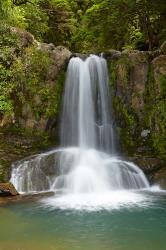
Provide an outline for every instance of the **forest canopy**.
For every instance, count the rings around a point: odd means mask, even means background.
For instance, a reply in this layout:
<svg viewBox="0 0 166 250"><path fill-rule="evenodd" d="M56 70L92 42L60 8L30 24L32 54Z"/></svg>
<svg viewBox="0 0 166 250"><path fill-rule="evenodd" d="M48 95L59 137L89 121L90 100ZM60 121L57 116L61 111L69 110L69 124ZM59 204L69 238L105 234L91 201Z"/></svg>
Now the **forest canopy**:
<svg viewBox="0 0 166 250"><path fill-rule="evenodd" d="M58 45L64 45L73 51L77 52L100 51L112 48L120 50L126 48L144 50L155 50L166 38L166 5L165 0L80 0L0 0L0 29L4 29L4 25L18 27L26 30L30 32L40 41L51 43Z"/></svg>

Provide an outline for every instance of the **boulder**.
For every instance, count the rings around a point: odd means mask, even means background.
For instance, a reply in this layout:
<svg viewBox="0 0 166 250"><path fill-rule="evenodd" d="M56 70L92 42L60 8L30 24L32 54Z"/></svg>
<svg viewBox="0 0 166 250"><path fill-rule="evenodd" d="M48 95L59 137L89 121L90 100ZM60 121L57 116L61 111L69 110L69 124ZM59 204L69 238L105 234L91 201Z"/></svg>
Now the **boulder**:
<svg viewBox="0 0 166 250"><path fill-rule="evenodd" d="M68 49L63 46L59 46L55 47L53 44L39 43L38 44L38 49L48 54L51 59L52 59L52 63L50 65L48 69L46 80L53 81L55 81L58 77L58 75L61 69L63 69L66 64L70 58L72 54Z"/></svg>
<svg viewBox="0 0 166 250"><path fill-rule="evenodd" d="M0 196L14 196L19 194L15 188L12 183L0 183Z"/></svg>
<svg viewBox="0 0 166 250"><path fill-rule="evenodd" d="M36 43L36 42L33 35L30 33L26 31L19 28L13 27L12 26L11 31L13 34L17 34L16 35L19 39L21 47L24 48L28 47Z"/></svg>

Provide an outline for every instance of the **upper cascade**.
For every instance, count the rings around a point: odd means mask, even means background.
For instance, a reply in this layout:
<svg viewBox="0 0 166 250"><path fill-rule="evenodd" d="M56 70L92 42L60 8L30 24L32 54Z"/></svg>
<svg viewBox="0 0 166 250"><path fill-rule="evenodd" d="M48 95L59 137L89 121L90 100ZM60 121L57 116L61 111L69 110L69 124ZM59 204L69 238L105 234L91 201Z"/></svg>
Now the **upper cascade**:
<svg viewBox="0 0 166 250"><path fill-rule="evenodd" d="M114 135L112 126L111 107L109 100L108 77L107 66L106 61L104 58L92 55L84 61L78 57L71 59L68 66L63 105L62 119L61 130L61 144L63 147L70 146L77 146L81 148L92 148L100 150L109 153L115 153L115 146Z"/></svg>

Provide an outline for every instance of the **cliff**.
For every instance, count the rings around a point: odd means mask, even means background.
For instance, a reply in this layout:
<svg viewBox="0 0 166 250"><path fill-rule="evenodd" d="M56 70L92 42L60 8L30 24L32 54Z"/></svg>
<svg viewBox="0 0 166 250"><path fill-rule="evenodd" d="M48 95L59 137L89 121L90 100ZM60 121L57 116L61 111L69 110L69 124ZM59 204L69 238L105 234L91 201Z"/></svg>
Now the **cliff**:
<svg viewBox="0 0 166 250"><path fill-rule="evenodd" d="M119 136L120 148L125 155L132 156L135 161L149 174L152 180L158 180L154 173L160 171L166 176L165 170L166 148L166 104L165 100L166 94L166 41L158 51L124 51L122 52L111 50L104 53L106 60L107 58L110 77L110 86L113 103L113 107L116 127Z"/></svg>

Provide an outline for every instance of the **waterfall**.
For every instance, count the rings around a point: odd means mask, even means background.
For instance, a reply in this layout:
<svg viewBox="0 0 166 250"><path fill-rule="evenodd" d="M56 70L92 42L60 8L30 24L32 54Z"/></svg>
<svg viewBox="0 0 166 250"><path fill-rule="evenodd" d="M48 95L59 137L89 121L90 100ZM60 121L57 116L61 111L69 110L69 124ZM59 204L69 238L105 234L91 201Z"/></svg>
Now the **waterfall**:
<svg viewBox="0 0 166 250"><path fill-rule="evenodd" d="M62 115L61 134L61 145L64 147L71 146L75 146L81 148L89 148L98 149L105 152L112 153L114 152L114 138L111 120L110 104L109 100L108 77L107 67L105 59L94 55L89 57L84 61L79 58L73 58L71 59L68 67L64 98L64 103Z"/></svg>
<svg viewBox="0 0 166 250"><path fill-rule="evenodd" d="M111 109L111 100L109 94L107 64L104 58L92 55L84 61L79 58L72 58L69 63L67 73L63 101L63 106L60 137L61 141L61 148L53 151L38 155L30 159L19 162L13 166L13 168L11 180L18 190L25 192L30 191L53 190L59 190L63 193L72 194L106 193L113 190L140 189L149 187L149 184L141 169L131 162L124 161L117 157L116 146L116 137L113 126L113 119Z"/></svg>

